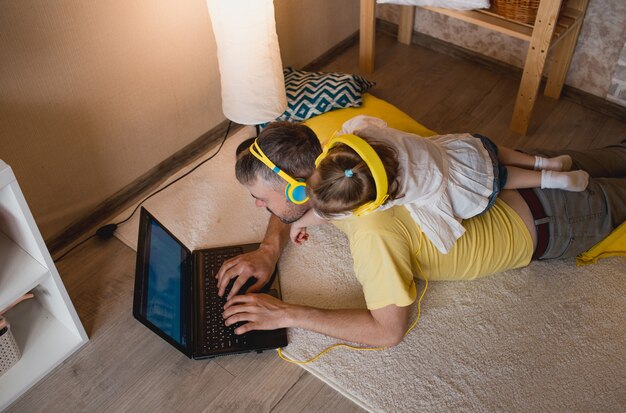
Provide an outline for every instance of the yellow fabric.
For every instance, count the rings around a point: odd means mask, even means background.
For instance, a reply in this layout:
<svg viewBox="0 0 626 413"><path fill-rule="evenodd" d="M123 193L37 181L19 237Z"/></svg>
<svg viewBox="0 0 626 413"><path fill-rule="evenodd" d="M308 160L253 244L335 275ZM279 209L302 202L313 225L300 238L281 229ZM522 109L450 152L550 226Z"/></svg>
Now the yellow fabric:
<svg viewBox="0 0 626 413"><path fill-rule="evenodd" d="M626 222L625 222L615 229L605 238L587 251L579 255L576 259L577 266L586 265L596 263L599 259L614 256L626 256Z"/></svg>
<svg viewBox="0 0 626 413"><path fill-rule="evenodd" d="M531 260L533 252L533 242L526 226L519 215L502 200L497 199L496 204L485 213L479 216L463 221L463 225L466 230L465 234L460 238L448 254L443 254L426 239L418 257L422 270L430 280L470 280L494 274L505 270L527 266Z"/></svg>
<svg viewBox="0 0 626 413"><path fill-rule="evenodd" d="M371 310L381 308L391 304L403 307L412 304L416 297L416 286L413 276L416 272L414 266L414 260L420 241L420 234L414 221L408 212L404 207L400 206L386 210L374 212L361 217L352 217L340 220L330 221L348 236L356 276L362 286L367 306Z"/></svg>
<svg viewBox="0 0 626 413"><path fill-rule="evenodd" d="M532 258L533 247L530 235L519 215L501 200L497 200L496 204L484 214L463 222L466 232L448 254L442 254L421 232L418 226L404 207L399 206L360 217L353 217L331 222L348 236L356 275L362 286L368 309L373 310L389 305L408 306L416 300L416 287L414 276L422 278L421 270L429 280L470 280L509 269L527 266Z"/></svg>
<svg viewBox="0 0 626 413"><path fill-rule="evenodd" d="M316 134L322 143L327 142L333 133L341 129L344 122L358 115L368 115L382 119L387 122L388 126L395 129L417 134L421 136L434 136L436 133L428 129L394 106L385 101L368 94L363 94L363 106L356 108L346 108L332 111L316 116L305 121L304 124L311 128Z"/></svg>

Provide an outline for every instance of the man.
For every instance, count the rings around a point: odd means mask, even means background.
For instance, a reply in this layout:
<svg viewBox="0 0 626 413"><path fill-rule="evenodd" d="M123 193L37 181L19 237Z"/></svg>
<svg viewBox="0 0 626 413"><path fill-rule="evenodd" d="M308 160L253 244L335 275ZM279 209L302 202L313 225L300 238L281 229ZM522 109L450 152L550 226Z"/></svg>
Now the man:
<svg viewBox="0 0 626 413"><path fill-rule="evenodd" d="M626 140L621 145L584 152L561 151L573 157L575 169L585 169L592 178L586 191L577 193L554 190L503 191L495 205L484 214L463 222L466 232L448 254L441 254L423 234L406 209L400 206L362 216L332 222L348 236L356 275L363 287L368 309L325 310L285 303L268 295L258 294L235 295L241 286L253 275L258 281L249 291L255 291L268 280L281 252L289 239L289 224L302 216L310 207L307 202L299 204L288 201L285 194L286 181L250 153L250 141L240 145L236 167L237 179L250 191L258 207L265 207L272 214L264 240L257 251L236 257L224 263L217 276L221 295L232 278L236 278L224 311L225 324L248 322L235 330L238 335L256 329L273 329L283 327L297 327L312 330L341 339L377 346L393 346L401 341L408 326L409 311L416 298L415 275L433 280L450 280L473 279L506 270L526 266L532 258L547 259L576 256L602 239L626 219ZM322 151L314 133L307 126L278 122L264 130L257 139L258 146L271 162L295 179L306 179L313 172L315 159Z"/></svg>

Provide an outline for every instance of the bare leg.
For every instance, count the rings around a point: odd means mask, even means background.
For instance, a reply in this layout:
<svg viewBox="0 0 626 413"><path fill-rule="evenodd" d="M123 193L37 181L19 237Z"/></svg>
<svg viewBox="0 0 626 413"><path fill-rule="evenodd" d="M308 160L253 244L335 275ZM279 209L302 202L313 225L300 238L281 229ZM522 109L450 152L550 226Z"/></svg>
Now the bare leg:
<svg viewBox="0 0 626 413"><path fill-rule="evenodd" d="M498 146L498 160L503 164L508 166L512 166L532 170L534 166L535 162L535 156L520 152L514 150L503 146Z"/></svg>
<svg viewBox="0 0 626 413"><path fill-rule="evenodd" d="M541 171L536 171L529 169L525 169L514 166L507 166L507 178L504 189L512 189L535 188L541 187ZM534 163L534 156L527 155L528 157L533 158Z"/></svg>
<svg viewBox="0 0 626 413"><path fill-rule="evenodd" d="M554 156L564 154L570 155L573 160L573 170L580 169L587 171L591 177L615 177L622 178L626 177L626 138L621 143L602 148L591 149L583 151L567 150L550 151L548 150L526 150L525 152L535 155L548 156Z"/></svg>
<svg viewBox="0 0 626 413"><path fill-rule="evenodd" d="M561 189L569 191L579 192L584 190L588 184L589 175L584 171L570 171L566 172L552 171L537 171L510 166L507 166L507 180L503 189L543 188Z"/></svg>
<svg viewBox="0 0 626 413"><path fill-rule="evenodd" d="M506 147L498 146L498 160L504 165L514 166L526 169L562 171L567 171L571 168L572 160L569 155L563 155L551 158L529 155L525 153L516 151Z"/></svg>

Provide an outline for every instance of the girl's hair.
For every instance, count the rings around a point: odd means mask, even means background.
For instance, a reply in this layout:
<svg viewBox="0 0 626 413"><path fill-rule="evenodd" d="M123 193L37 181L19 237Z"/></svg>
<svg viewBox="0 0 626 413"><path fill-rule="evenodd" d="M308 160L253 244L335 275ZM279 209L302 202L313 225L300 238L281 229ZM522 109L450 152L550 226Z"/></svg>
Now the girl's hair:
<svg viewBox="0 0 626 413"><path fill-rule="evenodd" d="M313 208L321 217L329 219L340 216L376 199L376 187L370 169L360 156L351 147L340 143L329 150L328 154L321 162L307 181L307 193L311 200ZM380 142L367 141L379 156L383 164L387 175L389 200L400 198L397 178L399 165L396 150ZM347 177L346 170L352 170L352 175Z"/></svg>

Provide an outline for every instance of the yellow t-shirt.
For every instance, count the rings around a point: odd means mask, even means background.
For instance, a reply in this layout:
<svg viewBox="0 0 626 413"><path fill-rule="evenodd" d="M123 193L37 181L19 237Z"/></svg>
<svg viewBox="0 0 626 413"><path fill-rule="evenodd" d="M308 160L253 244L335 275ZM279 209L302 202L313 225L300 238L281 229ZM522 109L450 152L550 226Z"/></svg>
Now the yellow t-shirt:
<svg viewBox="0 0 626 413"><path fill-rule="evenodd" d="M466 232L457 242L448 254L442 254L422 233L408 211L402 205L363 216L331 221L348 236L356 275L362 286L368 309L373 310L389 305L408 306L416 300L415 276L423 279L423 274L430 280L470 280L502 271L529 265L533 251L532 239L519 215L500 199L486 213L463 222Z"/></svg>

